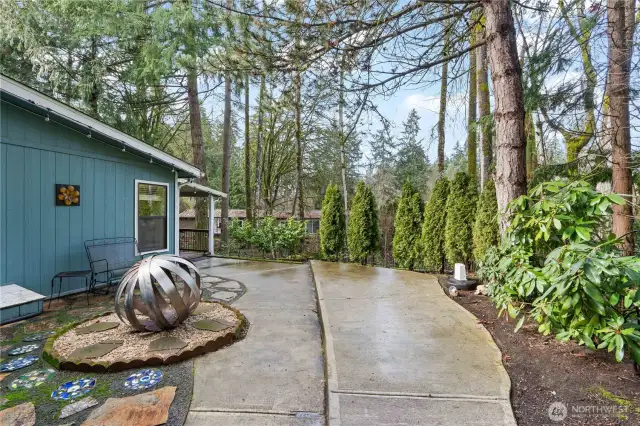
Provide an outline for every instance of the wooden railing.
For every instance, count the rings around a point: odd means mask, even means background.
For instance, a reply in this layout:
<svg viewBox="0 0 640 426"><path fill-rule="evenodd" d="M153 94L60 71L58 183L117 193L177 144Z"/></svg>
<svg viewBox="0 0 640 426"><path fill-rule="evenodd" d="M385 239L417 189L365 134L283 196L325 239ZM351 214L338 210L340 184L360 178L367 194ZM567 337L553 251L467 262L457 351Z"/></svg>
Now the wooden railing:
<svg viewBox="0 0 640 426"><path fill-rule="evenodd" d="M179 229L179 249L181 250L200 251L204 252L208 251L208 230L204 229Z"/></svg>

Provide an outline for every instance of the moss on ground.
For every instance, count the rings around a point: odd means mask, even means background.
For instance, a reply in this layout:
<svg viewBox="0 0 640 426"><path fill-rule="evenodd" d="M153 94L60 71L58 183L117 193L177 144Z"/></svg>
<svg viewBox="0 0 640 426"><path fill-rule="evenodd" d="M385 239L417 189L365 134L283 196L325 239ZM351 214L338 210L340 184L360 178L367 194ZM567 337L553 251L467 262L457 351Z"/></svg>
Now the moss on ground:
<svg viewBox="0 0 640 426"><path fill-rule="evenodd" d="M589 391L598 395L605 399L614 403L619 406L624 407L631 412L638 414L640 414L640 407L631 400L621 396L616 395L610 392L601 386L588 389ZM616 417L620 420L624 421L628 420L628 416L623 413L619 413Z"/></svg>

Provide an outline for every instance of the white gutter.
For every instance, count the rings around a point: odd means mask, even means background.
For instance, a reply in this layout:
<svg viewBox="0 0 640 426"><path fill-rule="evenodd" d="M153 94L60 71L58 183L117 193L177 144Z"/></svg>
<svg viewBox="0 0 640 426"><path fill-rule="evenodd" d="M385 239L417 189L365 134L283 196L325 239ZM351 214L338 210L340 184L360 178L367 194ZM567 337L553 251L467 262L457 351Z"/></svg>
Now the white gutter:
<svg viewBox="0 0 640 426"><path fill-rule="evenodd" d="M22 99L27 102L48 110L57 115L87 127L96 132L118 141L124 145L142 153L146 154L155 159L170 165L177 169L184 171L196 177L202 177L204 173L194 166L168 154L150 145L78 111L71 107L52 98L2 75L0 75L0 89L5 92Z"/></svg>

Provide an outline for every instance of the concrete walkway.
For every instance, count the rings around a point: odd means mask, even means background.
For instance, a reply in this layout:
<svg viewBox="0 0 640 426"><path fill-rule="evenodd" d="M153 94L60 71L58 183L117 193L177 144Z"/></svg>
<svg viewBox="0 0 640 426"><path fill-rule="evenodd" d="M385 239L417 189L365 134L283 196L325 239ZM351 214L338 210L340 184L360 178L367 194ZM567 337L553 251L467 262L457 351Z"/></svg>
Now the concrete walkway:
<svg viewBox="0 0 640 426"><path fill-rule="evenodd" d="M324 329L328 377L328 414L330 426L411 425L516 425L509 401L510 380L502 365L500 352L489 334L470 313L447 297L433 276L389 269L313 261L311 265L316 284Z"/></svg>
<svg viewBox="0 0 640 426"><path fill-rule="evenodd" d="M245 285L248 292L232 304L247 317L251 324L246 338L220 351L196 358L193 397L186 425L191 426L226 425L295 426L324 426L324 395L325 391L324 370L320 325L316 311L315 293L308 265L265 262L251 262L212 258L195 263L203 273L235 280Z"/></svg>

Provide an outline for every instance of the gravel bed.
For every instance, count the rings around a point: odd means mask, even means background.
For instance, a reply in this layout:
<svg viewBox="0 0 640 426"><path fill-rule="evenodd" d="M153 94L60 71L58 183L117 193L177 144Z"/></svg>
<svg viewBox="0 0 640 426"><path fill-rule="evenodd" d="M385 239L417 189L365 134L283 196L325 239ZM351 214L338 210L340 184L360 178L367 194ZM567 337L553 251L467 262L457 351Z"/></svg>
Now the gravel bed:
<svg viewBox="0 0 640 426"><path fill-rule="evenodd" d="M54 347L61 357L66 358L76 349L107 340L124 340L123 345L101 357L90 359L94 362L105 362L112 363L116 361L127 361L147 357L153 355L165 359L179 351L173 350L148 352L149 343L162 337L176 337L188 344L183 350L191 350L219 337L233 332L234 327L217 332L197 329L193 326L194 322L204 319L222 320L237 326L238 320L234 311L220 304L201 302L200 305L211 305L211 310L197 315L192 315L179 326L171 330L159 332L140 332L121 322L118 316L114 313L83 323L56 339ZM120 326L106 331L83 334L76 333L75 328L84 327L97 322L119 322Z"/></svg>

